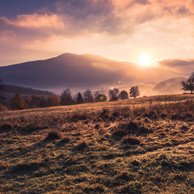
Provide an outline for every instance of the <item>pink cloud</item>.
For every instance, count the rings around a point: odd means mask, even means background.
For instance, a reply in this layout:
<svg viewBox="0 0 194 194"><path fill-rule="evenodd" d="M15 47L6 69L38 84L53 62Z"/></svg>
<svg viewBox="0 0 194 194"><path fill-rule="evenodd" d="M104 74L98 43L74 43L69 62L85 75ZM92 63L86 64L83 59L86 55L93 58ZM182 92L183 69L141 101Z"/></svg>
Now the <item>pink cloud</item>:
<svg viewBox="0 0 194 194"><path fill-rule="evenodd" d="M64 28L64 24L61 18L57 14L49 15L46 14L42 15L35 13L31 15L19 15L15 18L11 20L5 19L5 22L9 25L10 25L23 28L40 28L44 27L49 28Z"/></svg>

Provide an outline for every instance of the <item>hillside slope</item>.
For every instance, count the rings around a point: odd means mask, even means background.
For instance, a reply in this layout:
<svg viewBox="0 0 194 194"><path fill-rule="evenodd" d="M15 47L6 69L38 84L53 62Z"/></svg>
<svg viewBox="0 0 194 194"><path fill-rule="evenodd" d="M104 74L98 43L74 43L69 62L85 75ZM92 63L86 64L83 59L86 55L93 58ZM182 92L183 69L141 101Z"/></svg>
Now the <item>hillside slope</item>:
<svg viewBox="0 0 194 194"><path fill-rule="evenodd" d="M158 96L146 98L142 98L113 102L97 103L29 110L15 111L0 113L0 184L0 191L3 193L16 193L20 194L25 193L74 193L78 194L104 193L121 194L132 193L137 194L144 193L148 194L153 193L194 193L194 155L193 151L194 147L194 137L193 133L194 129L194 102L190 100L193 99L194 95L172 95L170 96Z"/></svg>
<svg viewBox="0 0 194 194"><path fill-rule="evenodd" d="M156 85L153 89L155 91L159 92L160 94L164 93L163 94L167 93L165 94L170 93L172 94L175 93L173 94L178 93L182 93L184 92L180 89L182 88L181 83L182 81L186 81L186 78L184 77L175 77L177 78L172 78L161 82Z"/></svg>

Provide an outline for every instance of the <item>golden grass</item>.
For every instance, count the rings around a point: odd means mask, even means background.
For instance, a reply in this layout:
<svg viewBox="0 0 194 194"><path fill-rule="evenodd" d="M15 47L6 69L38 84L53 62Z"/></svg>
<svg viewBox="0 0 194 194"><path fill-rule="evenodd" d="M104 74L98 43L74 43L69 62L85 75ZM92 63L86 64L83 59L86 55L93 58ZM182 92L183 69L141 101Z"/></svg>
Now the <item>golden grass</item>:
<svg viewBox="0 0 194 194"><path fill-rule="evenodd" d="M115 102L96 103L70 106L18 111L12 111L0 113L0 192L5 193L194 193L194 141L194 104L192 95L174 95L172 96L164 96L140 98L133 100L126 100Z"/></svg>

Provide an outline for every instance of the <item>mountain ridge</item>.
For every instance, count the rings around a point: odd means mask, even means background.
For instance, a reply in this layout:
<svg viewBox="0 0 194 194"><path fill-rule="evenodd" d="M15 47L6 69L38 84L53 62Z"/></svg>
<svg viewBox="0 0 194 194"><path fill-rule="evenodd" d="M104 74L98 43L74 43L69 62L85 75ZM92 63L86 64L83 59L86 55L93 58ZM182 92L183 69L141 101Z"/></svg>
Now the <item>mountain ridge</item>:
<svg viewBox="0 0 194 194"><path fill-rule="evenodd" d="M144 69L140 68L137 64L130 62L124 62L107 59L103 57L97 55L87 54L78 55L71 53L65 53L58 56L43 60L32 61L0 67L0 78L7 84L11 84L18 85L26 87L33 87L33 88L50 90L52 88L62 88L69 87L73 88L88 87L88 88L95 87L111 87L119 84L134 84L143 83L151 81L156 82L164 80L169 78L178 76L178 74L174 72L161 69L157 68L152 68Z"/></svg>

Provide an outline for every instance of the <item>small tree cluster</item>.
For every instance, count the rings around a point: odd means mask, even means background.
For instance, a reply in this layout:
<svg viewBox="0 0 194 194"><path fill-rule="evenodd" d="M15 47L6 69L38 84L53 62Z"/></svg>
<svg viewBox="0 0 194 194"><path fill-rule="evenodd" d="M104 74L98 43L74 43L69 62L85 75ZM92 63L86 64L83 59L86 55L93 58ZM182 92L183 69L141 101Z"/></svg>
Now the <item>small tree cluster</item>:
<svg viewBox="0 0 194 194"><path fill-rule="evenodd" d="M138 86L134 86L133 88L132 86L129 92L129 96L127 92L128 91L122 90L119 94L119 90L120 89L116 88L109 90L109 100L111 101L115 101L119 99L127 99L130 97L128 96L135 98L140 95L140 92Z"/></svg>

